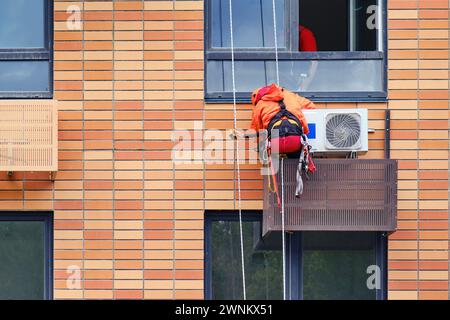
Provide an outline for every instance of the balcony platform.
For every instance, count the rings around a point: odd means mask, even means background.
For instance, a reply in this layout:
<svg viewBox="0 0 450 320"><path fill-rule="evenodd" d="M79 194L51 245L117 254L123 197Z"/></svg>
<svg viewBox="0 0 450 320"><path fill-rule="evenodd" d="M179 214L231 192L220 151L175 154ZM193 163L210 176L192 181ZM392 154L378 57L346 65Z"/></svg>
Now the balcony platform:
<svg viewBox="0 0 450 320"><path fill-rule="evenodd" d="M296 174L298 159L286 159L284 163L285 193L285 231L380 231L391 232L396 230L397 224L397 161L384 159L314 159L317 170L307 181L304 177L304 192L299 198L295 198ZM263 237L273 231L281 231L281 214L276 201L276 195L268 190L268 180L271 176L264 176L264 185ZM281 196L280 172L277 176L279 189Z"/></svg>

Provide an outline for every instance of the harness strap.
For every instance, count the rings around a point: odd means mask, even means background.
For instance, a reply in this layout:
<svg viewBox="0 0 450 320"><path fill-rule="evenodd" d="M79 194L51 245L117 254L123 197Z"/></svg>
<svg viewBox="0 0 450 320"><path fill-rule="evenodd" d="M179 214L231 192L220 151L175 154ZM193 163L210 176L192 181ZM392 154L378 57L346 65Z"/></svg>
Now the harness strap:
<svg viewBox="0 0 450 320"><path fill-rule="evenodd" d="M269 123L268 128L267 127L269 137L271 136L271 132L274 124L280 120L284 117L285 117L292 120L296 122L296 123L303 132L303 127L299 119L287 109L285 104L283 100L279 101L278 102L280 109L271 120Z"/></svg>

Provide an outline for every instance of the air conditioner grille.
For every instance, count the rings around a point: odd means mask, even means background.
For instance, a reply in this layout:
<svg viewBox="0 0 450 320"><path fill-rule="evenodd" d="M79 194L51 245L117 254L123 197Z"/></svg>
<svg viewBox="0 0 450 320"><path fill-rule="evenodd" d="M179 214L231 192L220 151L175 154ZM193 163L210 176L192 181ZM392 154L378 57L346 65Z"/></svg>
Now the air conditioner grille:
<svg viewBox="0 0 450 320"><path fill-rule="evenodd" d="M355 113L333 113L327 115L326 120L326 138L327 148L332 149L355 149L360 148L361 134L361 119L359 114Z"/></svg>

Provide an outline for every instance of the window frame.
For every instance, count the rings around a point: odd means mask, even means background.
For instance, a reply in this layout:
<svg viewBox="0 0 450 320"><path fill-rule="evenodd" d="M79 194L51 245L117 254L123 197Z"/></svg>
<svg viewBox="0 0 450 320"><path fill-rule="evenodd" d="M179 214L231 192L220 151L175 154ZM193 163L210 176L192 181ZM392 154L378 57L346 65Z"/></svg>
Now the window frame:
<svg viewBox="0 0 450 320"><path fill-rule="evenodd" d="M48 61L49 65L48 71L49 73L49 78L48 91L0 91L0 99L49 99L53 98L53 37L54 22L53 15L53 1L49 0L44 0L44 47L40 48L10 48L0 49L0 62L7 61Z"/></svg>
<svg viewBox="0 0 450 320"><path fill-rule="evenodd" d="M303 247L302 242L304 232L295 232L288 235L286 242L287 262L289 268L286 273L287 277L287 284L286 284L289 300L303 300ZM376 265L380 267L381 275L381 288L376 290L376 300L387 300L388 277L387 266L388 239L386 233L382 232L374 232L376 235L375 251L376 257ZM364 231L350 231L353 232L366 232ZM328 231L320 231L324 233Z"/></svg>
<svg viewBox="0 0 450 320"><path fill-rule="evenodd" d="M285 3L284 15L289 18L288 23L284 23L284 32L287 43L287 47L278 47L279 53L292 51L292 47L298 46L298 37L295 37L296 33L291 31L294 25L292 21L295 21L295 11L298 10L298 1L287 0ZM225 60L231 60L231 56L230 49L226 48L216 48L212 47L212 24L211 20L212 12L212 5L208 5L211 0L205 0L205 11L207 19L205 18L206 30L207 30L205 38L207 46L205 46L208 52L217 53L227 53L229 57ZM236 61L241 54L252 54L265 53L269 55L270 59L273 59L274 55L274 49L270 47L264 48L260 47L238 48L234 47Z"/></svg>
<svg viewBox="0 0 450 320"><path fill-rule="evenodd" d="M239 217L238 212L232 211L205 211L204 218L204 277L204 292L205 300L212 300L212 276L211 253L211 226L212 222L217 221L223 221L223 220L236 222L239 221ZM262 222L262 213L258 211L246 211L242 210L242 221L249 222Z"/></svg>
<svg viewBox="0 0 450 320"><path fill-rule="evenodd" d="M286 35L288 51L284 50L279 51L279 61L304 60L375 60L383 61L382 80L382 91L326 92L296 92L314 101L321 102L382 102L387 100L388 86L387 64L388 52L387 27L388 20L387 15L387 0L379 0L381 4L381 19L382 29L380 33L382 40L377 42L378 46L382 45L382 51L335 51L301 52L293 50L291 48L298 48L298 31L291 32L288 30L298 30L297 26L299 6L298 0L286 0L285 15L290 20L284 25L289 27ZM204 45L204 98L207 103L224 103L233 101L233 96L232 92L207 92L207 67L208 61L231 61L231 52L228 48L220 49L212 48L211 43L212 43L211 10L210 0L205 0L204 5L205 14L204 25L205 34ZM246 60L258 61L259 60L275 60L275 53L273 48L235 49L234 55L235 61ZM251 92L236 92L236 98L238 103L250 103Z"/></svg>
<svg viewBox="0 0 450 320"><path fill-rule="evenodd" d="M303 300L302 269L303 271L302 258L303 254L302 249L302 242L303 232L286 233L286 280L287 300ZM205 300L212 300L212 281L211 248L211 224L215 221L239 221L239 216L237 211L208 210L204 214L204 296ZM377 232L377 237L375 246L376 256L376 262L381 270L381 288L376 290L376 300L386 300L387 296L388 280L387 263L388 241L387 234L383 232ZM260 222L262 228L263 212L256 210L242 210L242 221Z"/></svg>
<svg viewBox="0 0 450 320"><path fill-rule="evenodd" d="M53 272L54 268L53 257L53 213L45 211L39 212L31 212L23 211L25 212L0 211L0 221L38 221L44 223L44 241L45 245L44 247L45 251L44 255L45 263L45 272L44 276L45 282L44 295L43 300L53 300Z"/></svg>

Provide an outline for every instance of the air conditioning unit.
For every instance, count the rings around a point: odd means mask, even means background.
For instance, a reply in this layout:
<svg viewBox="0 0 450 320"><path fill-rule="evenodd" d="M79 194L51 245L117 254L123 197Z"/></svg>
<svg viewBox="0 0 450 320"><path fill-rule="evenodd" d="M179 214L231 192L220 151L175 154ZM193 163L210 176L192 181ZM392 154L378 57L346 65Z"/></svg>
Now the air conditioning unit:
<svg viewBox="0 0 450 320"><path fill-rule="evenodd" d="M316 109L312 110L302 110L307 120L310 131L308 135L309 141L313 152L323 153L342 152L368 152L368 114L367 109Z"/></svg>

